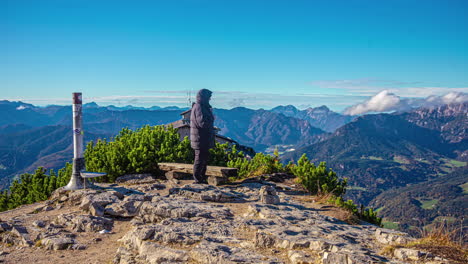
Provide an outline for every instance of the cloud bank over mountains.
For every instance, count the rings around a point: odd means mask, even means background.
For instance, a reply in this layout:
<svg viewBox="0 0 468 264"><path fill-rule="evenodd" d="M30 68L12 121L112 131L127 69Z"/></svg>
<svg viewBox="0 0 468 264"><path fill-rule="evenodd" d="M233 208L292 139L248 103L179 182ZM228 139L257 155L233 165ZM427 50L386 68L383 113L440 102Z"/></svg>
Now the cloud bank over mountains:
<svg viewBox="0 0 468 264"><path fill-rule="evenodd" d="M468 86L463 83L458 83L454 86L444 86L438 83L431 83L420 81L412 81L390 80L374 78L363 78L359 79L325 80L318 80L304 83L305 87L286 87L280 92L274 92L265 88L261 91L253 89L230 90L226 89L205 87L214 91L211 103L212 107L227 109L237 107L245 107L253 109L271 109L280 105L293 105L299 109L304 109L325 105L334 111L351 115L357 115L372 113L410 110L417 107L467 101L468 93ZM149 107L156 106L165 107L169 106L190 107L195 100L195 96L198 89L187 89L173 90L167 89L141 90L137 89L128 95L104 95L88 90L83 90L83 102L95 102L101 105L113 105L119 107L130 105L140 107ZM10 101L21 101L43 106L51 104L66 105L72 103L69 97L63 98L3 98Z"/></svg>
<svg viewBox="0 0 468 264"><path fill-rule="evenodd" d="M440 105L454 103L462 103L468 101L468 94L460 92L450 92L444 95L438 96L434 95L423 98L403 98L388 90L383 90L364 102L354 105L345 109L344 114L349 115L360 115L370 113L400 111L406 111L413 108L437 106Z"/></svg>

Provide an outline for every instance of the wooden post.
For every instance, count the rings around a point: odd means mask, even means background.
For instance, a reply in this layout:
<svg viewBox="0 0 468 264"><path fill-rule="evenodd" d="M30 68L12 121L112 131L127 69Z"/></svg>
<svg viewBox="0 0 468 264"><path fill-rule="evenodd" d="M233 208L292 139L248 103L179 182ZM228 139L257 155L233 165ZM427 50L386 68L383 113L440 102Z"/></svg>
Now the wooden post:
<svg viewBox="0 0 468 264"><path fill-rule="evenodd" d="M70 181L65 188L67 190L72 190L83 189L83 179L79 173L84 170L85 166L85 162L83 154L83 143L82 120L82 93L73 93L73 141L74 151L73 166L73 170Z"/></svg>

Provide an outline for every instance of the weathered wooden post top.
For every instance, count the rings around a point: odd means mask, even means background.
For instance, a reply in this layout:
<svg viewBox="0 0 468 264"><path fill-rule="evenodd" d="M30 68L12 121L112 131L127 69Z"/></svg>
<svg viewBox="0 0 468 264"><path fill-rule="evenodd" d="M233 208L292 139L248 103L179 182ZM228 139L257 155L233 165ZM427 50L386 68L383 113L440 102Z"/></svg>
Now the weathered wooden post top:
<svg viewBox="0 0 468 264"><path fill-rule="evenodd" d="M73 170L70 181L65 188L67 190L75 190L83 188L83 179L79 173L85 169L85 163L83 153L83 143L82 120L82 93L73 93L73 104L72 108L73 112L73 143L74 151L73 166Z"/></svg>

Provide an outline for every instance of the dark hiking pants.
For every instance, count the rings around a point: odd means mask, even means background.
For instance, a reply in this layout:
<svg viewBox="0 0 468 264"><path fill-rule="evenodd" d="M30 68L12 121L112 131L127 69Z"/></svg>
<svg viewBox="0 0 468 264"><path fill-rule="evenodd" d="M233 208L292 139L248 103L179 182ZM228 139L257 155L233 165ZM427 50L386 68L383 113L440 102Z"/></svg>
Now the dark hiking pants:
<svg viewBox="0 0 468 264"><path fill-rule="evenodd" d="M195 149L195 156L193 169L193 173L194 181L197 183L207 183L207 179L206 172L209 155L209 149Z"/></svg>

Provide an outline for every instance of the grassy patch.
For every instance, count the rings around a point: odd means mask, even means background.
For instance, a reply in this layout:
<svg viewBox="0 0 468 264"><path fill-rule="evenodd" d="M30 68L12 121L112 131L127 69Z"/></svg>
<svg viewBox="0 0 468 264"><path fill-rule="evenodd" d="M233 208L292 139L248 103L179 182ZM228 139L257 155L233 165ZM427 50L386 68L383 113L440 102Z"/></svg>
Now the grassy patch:
<svg viewBox="0 0 468 264"><path fill-rule="evenodd" d="M361 156L360 159L369 160L376 160L380 161L385 160L381 157L373 156Z"/></svg>
<svg viewBox="0 0 468 264"><path fill-rule="evenodd" d="M437 204L439 200L435 199L429 200L424 200L423 199L419 200L421 203L421 208L428 210L433 209L436 204Z"/></svg>
<svg viewBox="0 0 468 264"><path fill-rule="evenodd" d="M465 183L461 185L458 186L461 187L463 189L463 193L466 194L468 194L468 182Z"/></svg>
<svg viewBox="0 0 468 264"><path fill-rule="evenodd" d="M467 162L459 161L458 160L442 158L443 164L441 165L447 167L451 168L455 168L462 167L467 165Z"/></svg>
<svg viewBox="0 0 468 264"><path fill-rule="evenodd" d="M429 164L429 165L432 164L430 161L429 161L421 158L417 160L422 163Z"/></svg>
<svg viewBox="0 0 468 264"><path fill-rule="evenodd" d="M399 156L394 156L393 158L393 162L394 161L401 164L408 164L410 163L409 160L403 157Z"/></svg>
<svg viewBox="0 0 468 264"><path fill-rule="evenodd" d="M467 165L467 162L464 162L455 160L451 160L449 161L453 166L458 167L463 167Z"/></svg>
<svg viewBox="0 0 468 264"><path fill-rule="evenodd" d="M399 223L395 222L387 221L383 221L382 224L384 228L393 229L398 229L399 225Z"/></svg>

